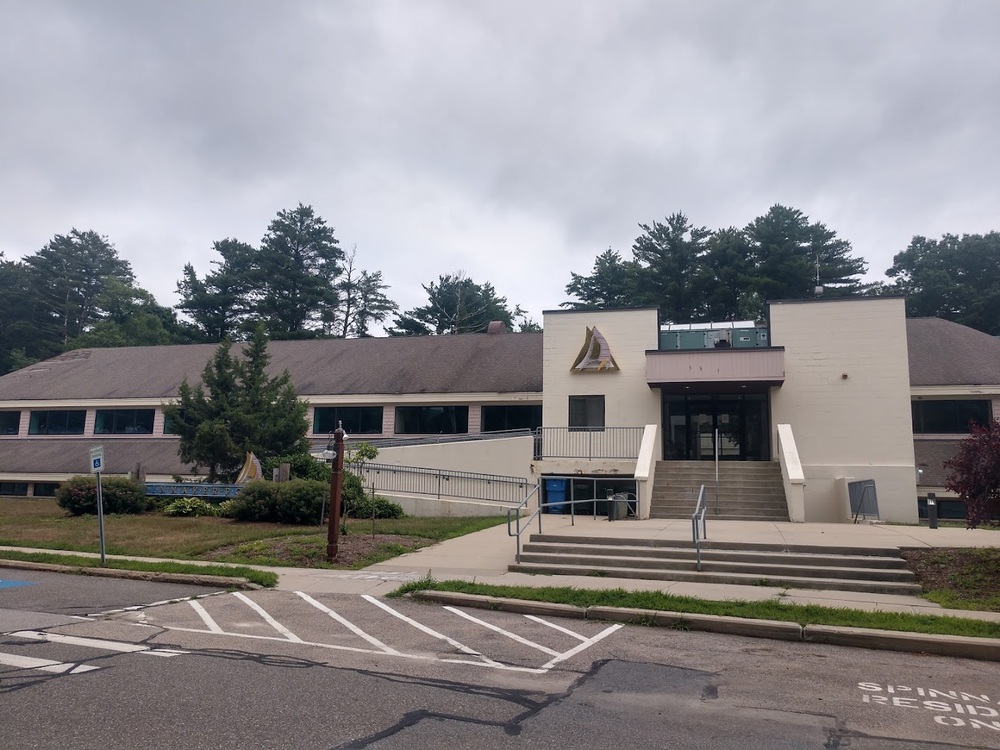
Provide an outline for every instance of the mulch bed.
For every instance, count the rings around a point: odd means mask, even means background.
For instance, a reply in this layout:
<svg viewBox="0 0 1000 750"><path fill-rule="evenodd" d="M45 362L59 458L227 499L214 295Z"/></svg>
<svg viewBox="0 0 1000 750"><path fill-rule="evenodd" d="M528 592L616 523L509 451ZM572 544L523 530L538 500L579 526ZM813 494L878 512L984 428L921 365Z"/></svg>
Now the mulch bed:
<svg viewBox="0 0 1000 750"><path fill-rule="evenodd" d="M903 550L902 555L925 592L948 590L963 600L982 602L984 606L976 606L975 609L995 609L1000 601L1000 548L944 548Z"/></svg>

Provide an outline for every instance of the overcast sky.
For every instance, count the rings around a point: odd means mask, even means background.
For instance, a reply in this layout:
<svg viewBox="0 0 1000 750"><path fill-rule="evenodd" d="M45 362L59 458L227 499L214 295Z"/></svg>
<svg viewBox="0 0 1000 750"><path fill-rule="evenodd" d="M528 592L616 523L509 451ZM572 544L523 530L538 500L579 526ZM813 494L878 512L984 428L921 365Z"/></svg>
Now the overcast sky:
<svg viewBox="0 0 1000 750"><path fill-rule="evenodd" d="M88 228L107 236L162 305L176 305L175 286L186 261L203 274L211 268L213 241L231 237L257 244L278 210L309 203L334 229L342 248L356 247L360 267L381 271L404 309L426 301L419 285L458 269L530 311L533 318L563 302L571 271L589 273L596 255L610 246L627 257L639 226L680 210L707 227L743 226L777 202L797 208L849 240L877 279L914 235L1000 231L1000 3L995 0L806 1L668 0L160 0L0 0L0 249L10 259L34 253L56 234Z"/></svg>

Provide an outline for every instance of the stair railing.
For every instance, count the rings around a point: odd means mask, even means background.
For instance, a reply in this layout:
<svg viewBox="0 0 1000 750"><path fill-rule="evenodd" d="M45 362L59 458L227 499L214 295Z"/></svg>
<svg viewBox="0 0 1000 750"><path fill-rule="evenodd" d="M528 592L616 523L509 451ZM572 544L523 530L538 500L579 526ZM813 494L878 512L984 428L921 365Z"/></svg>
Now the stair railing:
<svg viewBox="0 0 1000 750"><path fill-rule="evenodd" d="M696 553L696 570L701 572L701 542L702 538L707 539L706 505L705 498L705 486L701 485L695 510L691 517L692 527L693 543ZM699 534L699 521L701 525L701 534Z"/></svg>
<svg viewBox="0 0 1000 750"><path fill-rule="evenodd" d="M720 442L720 436L719 429L715 428L714 453L715 487L715 512L717 516L720 511L720 491L719 478Z"/></svg>
<svg viewBox="0 0 1000 750"><path fill-rule="evenodd" d="M539 534L542 533L542 515L543 506L540 500L539 488L541 484L540 481L516 508L509 508L507 512L507 535L515 538L515 563L520 563L521 542L520 537L523 531L529 527L533 519L537 516ZM522 518L522 511L527 510L531 499L535 495L539 496L538 508L528 518Z"/></svg>

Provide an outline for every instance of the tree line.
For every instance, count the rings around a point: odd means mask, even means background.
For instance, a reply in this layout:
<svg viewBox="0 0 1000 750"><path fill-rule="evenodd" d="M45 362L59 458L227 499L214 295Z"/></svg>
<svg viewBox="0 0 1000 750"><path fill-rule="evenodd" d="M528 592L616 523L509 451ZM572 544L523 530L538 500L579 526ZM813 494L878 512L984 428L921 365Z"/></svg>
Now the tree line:
<svg viewBox="0 0 1000 750"><path fill-rule="evenodd" d="M309 206L278 211L257 246L232 237L213 242L212 269L201 277L189 262L176 283L180 302L173 308L159 305L152 294L139 286L130 265L105 237L92 230L56 235L42 249L19 260L0 259L0 374L75 348L222 342L249 339L259 322L270 339L370 336L378 325L390 336L455 334L485 331L491 320L502 320L510 330L539 330L518 304L511 305L489 282L477 283L461 272L446 273L422 286L427 303L404 311L391 299L381 271L363 269L355 248L345 253L329 224ZM855 256L849 242L796 209L777 204L742 228L711 229L695 225L681 212L641 225L628 258L610 248L596 257L590 274L571 273L563 306L577 309L658 306L663 322L760 320L767 300L811 297L820 285L824 296L904 294L910 316L939 316L1000 336L1000 233L947 235L938 240L915 236L886 271L888 282L864 283L867 262Z"/></svg>
<svg viewBox="0 0 1000 750"><path fill-rule="evenodd" d="M309 206L300 204L296 208L279 211L257 246L231 237L213 243L212 269L200 277L192 264L185 264L176 288L181 301L173 308L159 305L152 294L139 286L129 262L121 257L107 238L94 231L75 230L56 236L35 253L19 261L0 258L0 375L75 348L207 343L249 339L259 322L269 339L364 337L394 316L393 324L384 326L389 335L453 334L485 331L491 320L502 320L512 331L537 329L518 305L511 306L489 283L477 283L460 272L446 274L423 286L428 303L403 312L390 297L381 271L362 269L355 248L345 253L328 223Z"/></svg>
<svg viewBox="0 0 1000 750"><path fill-rule="evenodd" d="M763 320L767 300L811 298L821 286L823 296L852 296L906 295L907 314L912 317L940 317L1000 336L1000 233L944 235L939 241L915 235L907 248L894 256L893 265L885 271L888 282L864 283L867 262L853 254L852 246L833 231L794 208L776 205L744 227L713 230L694 225L684 213L670 214L664 221L640 225L642 232L632 244L630 259L611 248L597 256L590 274L573 273L565 291L572 299L563 305L574 309L659 306L662 322L689 322Z"/></svg>

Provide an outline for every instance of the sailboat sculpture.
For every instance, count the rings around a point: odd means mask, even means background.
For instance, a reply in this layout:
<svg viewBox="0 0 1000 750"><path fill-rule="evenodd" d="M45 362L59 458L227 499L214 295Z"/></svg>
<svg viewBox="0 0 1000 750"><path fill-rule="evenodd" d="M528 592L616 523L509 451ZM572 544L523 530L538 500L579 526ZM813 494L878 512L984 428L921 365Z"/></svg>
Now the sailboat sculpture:
<svg viewBox="0 0 1000 750"><path fill-rule="evenodd" d="M573 371L615 371L619 369L611 353L609 343L596 327L592 328L588 327L585 344L573 365Z"/></svg>

